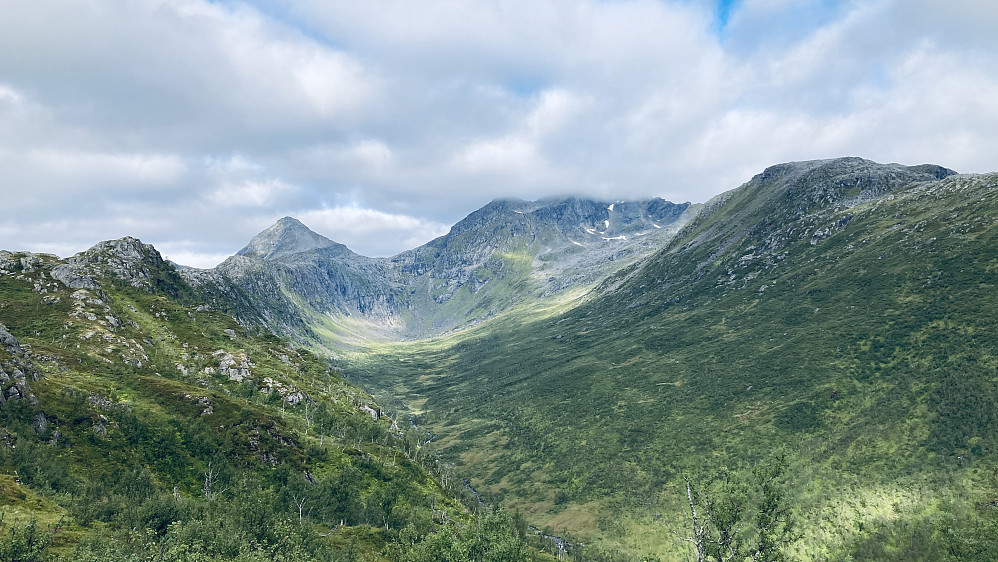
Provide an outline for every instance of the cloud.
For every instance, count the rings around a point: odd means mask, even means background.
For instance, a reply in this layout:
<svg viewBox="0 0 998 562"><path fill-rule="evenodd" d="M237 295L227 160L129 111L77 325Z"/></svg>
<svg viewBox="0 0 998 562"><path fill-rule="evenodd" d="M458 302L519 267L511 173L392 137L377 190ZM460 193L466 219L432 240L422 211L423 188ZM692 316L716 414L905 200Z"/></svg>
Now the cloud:
<svg viewBox="0 0 998 562"><path fill-rule="evenodd" d="M85 183L110 182L136 184L167 184L175 182L186 172L186 166L179 156L168 154L112 153L90 152L79 150L36 149L24 152L25 165L48 171L53 176L71 178L77 182Z"/></svg>
<svg viewBox="0 0 998 562"><path fill-rule="evenodd" d="M473 140L455 154L450 163L458 174L466 174L480 182L483 175L488 176L524 187L533 187L544 184L553 185L560 183L557 178L556 164L549 160L550 156L545 154L546 144L551 138L572 125L572 121L584 110L590 101L563 89L548 89L535 96L531 110L524 114L512 130L499 137Z"/></svg>
<svg viewBox="0 0 998 562"><path fill-rule="evenodd" d="M133 141L156 143L164 137L197 151L231 145L238 137L263 143L265 138L246 138L246 132L265 133L319 128L361 116L376 102L381 78L354 57L269 18L242 3L215 4L201 0L151 0L112 5L97 3L42 0L8 10L0 24L0 72L13 85L23 84L41 104L57 109L61 124L104 128L103 138L130 133Z"/></svg>
<svg viewBox="0 0 998 562"><path fill-rule="evenodd" d="M313 178L328 177L329 170L336 170L341 174L345 171L352 171L358 180L365 178L369 179L389 171L396 166L396 158L392 150L384 141L377 139L365 139L349 143L326 143L308 146L296 150L286 157L296 167L318 171Z"/></svg>
<svg viewBox="0 0 998 562"><path fill-rule="evenodd" d="M358 253L372 257L382 257L396 254L402 249L414 248L447 233L449 226L436 222L404 215L388 213L368 208L339 206L331 208L305 210L294 215L301 221L315 231L347 246Z"/></svg>
<svg viewBox="0 0 998 562"><path fill-rule="evenodd" d="M266 181L246 181L238 184L224 185L216 189L206 196L209 203L222 208L231 207L265 207L274 204L284 195L295 190L296 188L278 179L274 179Z"/></svg>
<svg viewBox="0 0 998 562"><path fill-rule="evenodd" d="M224 252L218 253L204 252L200 252L195 249L189 249L190 244L189 241L182 241L178 243L173 241L164 241L157 244L157 250L160 251L164 258L177 264L204 269L209 269L215 267L226 259L232 254Z"/></svg>
<svg viewBox="0 0 998 562"><path fill-rule="evenodd" d="M14 107L21 103L22 97L18 92L11 88L0 84L0 107Z"/></svg>
<svg viewBox="0 0 998 562"><path fill-rule="evenodd" d="M116 4L41 0L11 6L0 20L0 196L9 215L0 227L7 248L69 248L127 234L161 245L192 263L203 264L240 249L252 235L288 213L366 255L390 255L437 236L476 208L497 197L535 198L568 193L622 199L654 196L701 202L779 161L847 155L907 163L935 162L969 172L994 171L998 122L998 35L992 32L998 4L968 0L941 3L930 0L740 0L729 5L722 29L716 0L501 0L487 3L324 0L137 0Z"/></svg>

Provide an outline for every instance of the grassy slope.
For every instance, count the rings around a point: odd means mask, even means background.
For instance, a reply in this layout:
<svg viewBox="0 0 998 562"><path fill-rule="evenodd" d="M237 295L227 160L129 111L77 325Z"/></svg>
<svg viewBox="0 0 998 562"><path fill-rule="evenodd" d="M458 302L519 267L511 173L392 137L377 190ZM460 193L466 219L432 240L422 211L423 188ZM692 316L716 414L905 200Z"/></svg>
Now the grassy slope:
<svg viewBox="0 0 998 562"><path fill-rule="evenodd" d="M113 532L119 544L131 544L137 551L196 539L207 528L215 557L224 558L219 541L229 537L232 548L246 548L255 540L261 552L290 548L289 537L306 543L301 552L317 555L378 558L378 552L408 523L421 535L432 531L444 517L468 522L467 509L422 466L405 457L411 439L358 409L371 402L367 394L342 379L326 362L306 352L298 352L276 338L247 334L230 317L177 300L191 297L190 289L167 269L157 272L155 294L104 279L102 289L73 291L44 273L59 262L52 256L13 255L37 261L28 271L20 265L0 276L0 320L30 353L42 376L28 382L38 404L12 399L0 408L0 507L5 525L18 526L36 518L42 528L53 529L51 554L71 556L81 540L88 545ZM221 372L223 355L221 351L250 369L252 376L241 383ZM214 500L204 500L204 479L210 469L219 473ZM305 520L301 523L294 498L306 498ZM0 350L0 360L8 364L14 357ZM298 392L305 400L287 400Z"/></svg>
<svg viewBox="0 0 998 562"><path fill-rule="evenodd" d="M998 278L998 176L951 178L933 186L912 186L892 196L854 206L818 207L778 217L778 199L760 205L761 191L734 191L720 212L706 215L659 256L608 284L619 287L557 318L508 317L453 337L381 348L354 358L347 371L358 380L418 409L447 457L473 476L474 484L525 510L533 522L570 531L626 553L681 557L684 548L671 532L684 526L678 474L753 464L786 446L792 453L791 489L806 533L794 552L805 559L935 559L982 539L972 534L994 516L987 508L998 496L994 435L998 396L994 284Z"/></svg>

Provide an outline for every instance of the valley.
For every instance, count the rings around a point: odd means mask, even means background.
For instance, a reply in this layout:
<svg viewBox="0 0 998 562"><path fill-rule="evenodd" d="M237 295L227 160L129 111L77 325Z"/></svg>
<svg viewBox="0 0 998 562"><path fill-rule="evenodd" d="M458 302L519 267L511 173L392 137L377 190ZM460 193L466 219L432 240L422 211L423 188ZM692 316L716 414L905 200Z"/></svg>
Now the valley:
<svg viewBox="0 0 998 562"><path fill-rule="evenodd" d="M554 534L576 536L594 552L682 559L689 522L682 476L749 478L752 468L783 455L789 467L786 483L803 535L786 552L796 559L936 559L983 556L996 518L988 506L996 495L993 425L996 411L994 284L996 176L953 176L939 168L903 169L844 160L776 166L713 202L658 254L607 279L577 305L545 314L523 311L459 334L417 342L383 345L343 360L344 369L385 403L407 404L434 434L442 457L473 476L474 485ZM948 538L983 532L957 547Z"/></svg>
<svg viewBox="0 0 998 562"><path fill-rule="evenodd" d="M298 544L300 559L429 560L445 550L470 559L683 560L694 555L691 504L710 525L700 541L744 559L851 560L987 560L998 546L998 377L998 300L998 174L962 175L935 165L906 166L844 158L776 165L704 204L564 198L533 202L498 200L466 217L441 238L389 258L363 257L285 217L215 269L176 268L133 238L106 242L69 259L11 251L0 253L0 321L16 344L0 357L6 377L3 457L6 516L61 526L50 548L67 556L111 547L93 537L111 528L135 556L199 540L205 555L239 560L276 554L275 545ZM236 497L206 493L213 467L221 465L227 487L268 505L265 522L239 522ZM210 541L197 529L226 524L249 550ZM160 521L147 535L127 534Z"/></svg>

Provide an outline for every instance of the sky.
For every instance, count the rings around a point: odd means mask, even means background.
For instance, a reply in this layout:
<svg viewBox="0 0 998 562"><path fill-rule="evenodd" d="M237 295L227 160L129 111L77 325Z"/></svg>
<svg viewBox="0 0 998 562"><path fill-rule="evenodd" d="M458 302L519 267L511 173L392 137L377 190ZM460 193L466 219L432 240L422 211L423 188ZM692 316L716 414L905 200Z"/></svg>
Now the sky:
<svg viewBox="0 0 998 562"><path fill-rule="evenodd" d="M155 245L169 260L209 268L240 249L254 235L288 214L363 255L387 256L425 243L492 199L578 195L617 201L658 196L676 202L700 202L743 183L768 166L788 161L851 156L906 164L937 163L964 173L998 171L998 2L974 0L439 0L16 0L0 5L0 248L71 255L101 240L132 236Z"/></svg>

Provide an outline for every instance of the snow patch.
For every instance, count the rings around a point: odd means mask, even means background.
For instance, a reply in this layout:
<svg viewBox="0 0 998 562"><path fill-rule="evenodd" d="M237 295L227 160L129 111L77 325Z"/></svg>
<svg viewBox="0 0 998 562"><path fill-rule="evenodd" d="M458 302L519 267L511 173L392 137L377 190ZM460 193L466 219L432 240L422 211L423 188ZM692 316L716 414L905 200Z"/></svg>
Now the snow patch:
<svg viewBox="0 0 998 562"><path fill-rule="evenodd" d="M596 232L594 228L586 228L584 229L587 233L591 234L595 234L595 232Z"/></svg>
<svg viewBox="0 0 998 562"><path fill-rule="evenodd" d="M605 220L604 223L606 229L608 229L610 226L610 222L609 220Z"/></svg>
<svg viewBox="0 0 998 562"><path fill-rule="evenodd" d="M603 237L603 240L607 241L614 240L625 240L626 242L626 236L622 235L621 236L613 237Z"/></svg>
<svg viewBox="0 0 998 562"><path fill-rule="evenodd" d="M584 247L584 245L578 242L573 240L574 241L570 241L574 244L581 247Z"/></svg>
<svg viewBox="0 0 998 562"><path fill-rule="evenodd" d="M614 209L614 205L612 202L608 207L607 209L612 212Z"/></svg>
<svg viewBox="0 0 998 562"><path fill-rule="evenodd" d="M652 222L652 226L657 229L661 229L662 227L660 225L653 223Z"/></svg>

